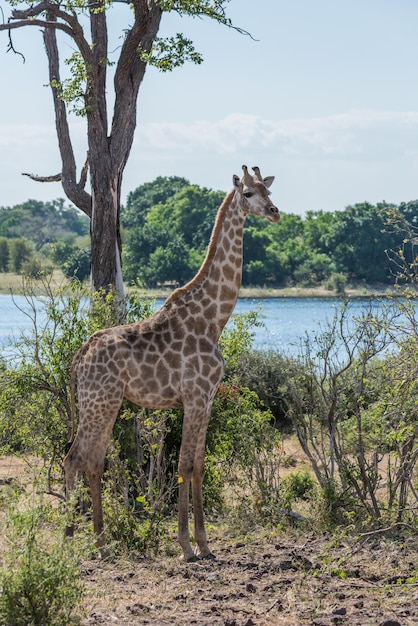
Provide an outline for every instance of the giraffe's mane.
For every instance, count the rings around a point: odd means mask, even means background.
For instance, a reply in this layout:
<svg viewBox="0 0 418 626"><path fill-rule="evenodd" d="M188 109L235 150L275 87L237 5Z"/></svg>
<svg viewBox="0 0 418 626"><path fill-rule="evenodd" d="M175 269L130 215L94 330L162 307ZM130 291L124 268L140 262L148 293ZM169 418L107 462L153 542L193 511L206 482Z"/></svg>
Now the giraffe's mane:
<svg viewBox="0 0 418 626"><path fill-rule="evenodd" d="M208 274L217 248L217 244L222 225L228 208L230 205L235 193L234 188L224 199L218 210L207 251L206 256L200 268L194 278L183 286L176 289L166 300L165 304L167 304L174 299L188 291L199 284Z"/></svg>

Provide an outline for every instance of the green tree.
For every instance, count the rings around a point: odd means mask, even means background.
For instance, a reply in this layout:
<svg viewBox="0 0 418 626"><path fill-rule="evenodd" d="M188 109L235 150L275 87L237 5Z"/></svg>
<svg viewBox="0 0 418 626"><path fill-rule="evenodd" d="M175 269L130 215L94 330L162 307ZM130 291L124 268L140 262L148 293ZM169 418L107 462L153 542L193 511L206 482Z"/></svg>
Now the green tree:
<svg viewBox="0 0 418 626"><path fill-rule="evenodd" d="M22 268L23 263L30 260L33 254L32 247L27 239L23 238L15 238L10 240L9 245L9 270L13 272L20 272Z"/></svg>
<svg viewBox="0 0 418 626"><path fill-rule="evenodd" d="M337 272L347 273L350 277L359 280L364 280L370 283L385 283L391 280L389 265L385 251L392 248L395 242L393 236L385 230L385 216L386 204L374 206L366 202L347 207L344 211L334 213L334 217L326 236L326 245L328 249L328 253L335 262Z"/></svg>
<svg viewBox="0 0 418 626"><path fill-rule="evenodd" d="M304 237L306 242L315 252L324 253L329 255L330 251L329 247L327 243L329 237L328 234L332 225L335 220L335 213L330 212L321 211L308 211L305 217L303 227Z"/></svg>
<svg viewBox="0 0 418 626"><path fill-rule="evenodd" d="M324 281L325 279L329 278L335 266L327 254L310 251L305 260L296 267L293 274L296 283L306 286L313 286Z"/></svg>
<svg viewBox="0 0 418 626"><path fill-rule="evenodd" d="M165 204L169 198L182 189L190 184L185 178L173 176L169 177L163 177L159 176L152 182L145 183L133 191L129 193L126 206L122 208L121 217L122 228L128 231L126 235L128 239L130 230L140 228L145 225L147 214L154 205L161 204Z"/></svg>
<svg viewBox="0 0 418 626"><path fill-rule="evenodd" d="M269 281L269 268L267 262L267 247L271 240L267 230L262 229L257 225L247 227L244 232L243 243L243 285L262 285Z"/></svg>
<svg viewBox="0 0 418 626"><path fill-rule="evenodd" d="M64 207L64 200L60 199L45 203L34 200L29 200L22 204L0 210L0 236L9 237L26 237L32 241L37 252L44 248L47 244L51 244L60 240L73 243L77 236L81 237L87 235L89 231L88 219L74 207Z"/></svg>
<svg viewBox="0 0 418 626"><path fill-rule="evenodd" d="M276 285L281 285L293 282L295 269L303 263L308 258L310 251L304 239L304 225L302 217L298 215L288 214L282 214L280 222L275 229L270 229L269 235L271 242L267 248L266 253L266 261L270 267L270 283Z"/></svg>
<svg viewBox="0 0 418 626"><path fill-rule="evenodd" d="M415 201L403 202L398 206L398 211L407 222L413 227L418 227L418 200L413 200Z"/></svg>
<svg viewBox="0 0 418 626"><path fill-rule="evenodd" d="M25 212L21 205L12 208L10 207L5 208L4 206L0 211L0 236L11 237L18 237L20 234L20 225L24 219L25 215Z"/></svg>
<svg viewBox="0 0 418 626"><path fill-rule="evenodd" d="M192 42L181 34L162 39L157 37L163 15L174 10L184 16L207 18L229 27L233 26L225 11L226 0L134 0L129 5L132 14L126 18L126 26L121 30L120 39L112 54L113 42L109 44L108 13L121 10L120 4L114 1L90 0L84 5L73 3L64 5L55 0L25 1L16 9L14 0L10 0L11 14L0 29L9 33L10 49L14 50L13 41L13 30L32 26L42 29L49 70L49 79L55 110L55 119L62 166L59 176L31 177L38 181L60 180L67 197L91 219L92 283L95 290L116 289L123 299L123 285L121 267L120 196L123 173L131 150L137 118L137 99L147 65L151 64L163 71L170 71L188 61L200 64L203 58L195 49ZM70 112L84 116L87 124L88 153L84 165L78 169L73 149L68 116ZM62 79L59 51L62 41L73 53L64 61L70 70L68 79ZM108 84L108 71L111 66L114 73L113 93ZM109 102L114 102L112 116L109 110ZM90 191L85 190L88 178L90 182Z"/></svg>
<svg viewBox="0 0 418 626"><path fill-rule="evenodd" d="M64 274L69 278L75 278L81 281L85 280L90 275L90 265L91 259L90 254L90 250L86 249L77 249L68 257L63 265Z"/></svg>
<svg viewBox="0 0 418 626"><path fill-rule="evenodd" d="M167 282L180 283L192 278L203 260L218 207L224 197L224 193L213 191L190 184L187 180L179 178L164 179L160 177L153 182L140 187L130 195L127 210L122 212L122 217L124 244L124 265L126 278L131 282L138 279L148 285ZM139 198L141 210L137 209Z"/></svg>
<svg viewBox="0 0 418 626"><path fill-rule="evenodd" d="M3 272L7 272L9 265L9 243L8 239L4 237L0 237L0 271Z"/></svg>
<svg viewBox="0 0 418 626"><path fill-rule="evenodd" d="M143 280L145 284L153 286L167 282L168 283L182 284L191 279L201 264L198 262L195 266L191 261L191 251L180 236L175 236L167 242L165 246L158 246L150 255L148 265L139 271L139 278Z"/></svg>

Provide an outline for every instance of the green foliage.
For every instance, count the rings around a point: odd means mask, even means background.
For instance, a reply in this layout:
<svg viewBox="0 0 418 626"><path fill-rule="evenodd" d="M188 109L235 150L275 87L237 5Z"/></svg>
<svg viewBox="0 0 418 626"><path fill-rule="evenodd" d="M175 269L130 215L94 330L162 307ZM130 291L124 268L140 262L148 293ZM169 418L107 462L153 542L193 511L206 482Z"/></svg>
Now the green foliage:
<svg viewBox="0 0 418 626"><path fill-rule="evenodd" d="M387 260L385 251L394 247L394 238L385 231L385 214L386 204L374 206L368 203L363 203L347 207L344 211L334 213L334 219L329 229L325 240L328 250L333 250L333 257L337 272L343 272L359 280L363 279L368 282L386 283L390 277Z"/></svg>
<svg viewBox="0 0 418 626"><path fill-rule="evenodd" d="M418 290L418 265L417 242L418 229L416 213L417 202L411 202L406 204L402 204L397 208L392 206L386 210L386 230L397 238L397 245L391 248L387 253L389 258L393 265L393 274L396 278L398 286L403 286L407 285L408 289Z"/></svg>
<svg viewBox="0 0 418 626"><path fill-rule="evenodd" d="M64 541L62 532L60 540L56 540L48 528L51 510L42 503L28 511L14 505L8 511L6 530L8 546L2 557L2 566L0 570L0 623L9 626L64 626L81 623L77 611L83 592L81 583L80 564L82 551L74 552L75 543Z"/></svg>
<svg viewBox="0 0 418 626"><path fill-rule="evenodd" d="M0 213L0 271L23 272L29 276L36 277L42 272L50 272L54 263L65 269L65 265L71 256L75 257L79 248L78 243L89 234L89 220L73 207L65 207L64 201L60 199L47 203L31 200L11 208L1 208Z"/></svg>
<svg viewBox="0 0 418 626"><path fill-rule="evenodd" d="M281 435L272 424L272 417L269 411L261 409L257 395L248 389L231 384L222 384L214 403L207 435L206 468L204 490L207 507L218 509L223 506L223 491L234 493L228 497L237 505L237 499L245 498L248 507L257 512L257 516L266 519L262 509L277 498L277 482L275 455Z"/></svg>
<svg viewBox="0 0 418 626"><path fill-rule="evenodd" d="M229 27L233 27L231 20L226 15L225 6L230 0L222 0L215 2L212 0L157 0L157 3L160 7L162 11L168 12L175 11L181 14L193 17L207 17L216 21Z"/></svg>
<svg viewBox="0 0 418 626"><path fill-rule="evenodd" d="M46 275L52 274L53 269L52 265L46 262L39 257L33 257L28 260L24 261L21 266L21 272L26 276L34 279L38 279Z"/></svg>
<svg viewBox="0 0 418 626"><path fill-rule="evenodd" d="M126 421L131 415L126 411L115 430L119 439L111 446L107 456L107 468L104 475L103 507L106 532L114 553L129 552L134 551L143 555L158 553L162 539L165 535L165 519L163 515L163 508L169 502L168 487L173 478L157 463L163 459L163 442L160 438L156 444L149 448L150 439L149 434L142 431L139 449L134 450L135 466L133 466L129 447L124 446L126 441L121 440L121 434L126 435ZM161 432L159 420L154 419L153 428ZM138 451L144 455L138 460ZM124 423L125 428L121 428L120 423ZM149 451L149 458L145 458Z"/></svg>
<svg viewBox="0 0 418 626"><path fill-rule="evenodd" d="M333 272L325 283L326 287L330 289L335 291L337 296L344 296L346 291L347 283L347 279L345 275L337 272Z"/></svg>
<svg viewBox="0 0 418 626"><path fill-rule="evenodd" d="M167 282L176 284L185 282L193 277L203 260L205 250L208 244L217 209L224 195L219 192L214 192L191 185L185 179L175 178L169 179L158 178L153 184L146 184L130 195L127 210L122 211L121 220L124 231L125 246L124 251L124 267L126 280L134 282L138 280L143 284L153 286Z"/></svg>
<svg viewBox="0 0 418 626"><path fill-rule="evenodd" d="M352 495L342 491L339 483L331 477L323 483L319 491L319 497L316 503L315 515L322 528L332 531L339 526L343 526L358 520L359 516L356 516L356 503Z"/></svg>
<svg viewBox="0 0 418 626"><path fill-rule="evenodd" d="M28 240L24 238L15 238L10 240L9 245L9 270L13 272L19 273L22 269L23 264L31 259L33 252L33 248Z"/></svg>
<svg viewBox="0 0 418 626"><path fill-rule="evenodd" d="M390 230L385 226L390 206L383 204L375 206L365 203L347 207L344 211L326 212L308 212L306 217L282 213L280 222L272 228L263 220L251 215L247 219L243 243L243 285L279 286L290 284L313 286L323 282L342 296L349 280L373 283L393 283L391 264L386 251L399 248L402 241L402 233L395 229ZM151 183L141 186L128 197L128 206L121 213L124 243L124 265L127 279L134 282L138 277L144 284L155 285L166 282L175 284L192 277L204 257L216 213L224 194L203 189L175 177L168 179L160 177Z"/></svg>
<svg viewBox="0 0 418 626"><path fill-rule="evenodd" d="M63 264L63 272L67 278L75 278L81 282L90 276L91 254L89 249L78 249L68 256Z"/></svg>
<svg viewBox="0 0 418 626"><path fill-rule="evenodd" d="M58 92L61 98L67 105L71 105L71 111L79 116L86 116L85 93L87 77L86 67L82 56L80 52L74 52L69 58L65 60L65 64L70 68L71 77L62 81L61 83L55 80L50 81L50 86Z"/></svg>
<svg viewBox="0 0 418 626"><path fill-rule="evenodd" d="M70 242L74 241L75 237L87 235L89 231L89 219L73 207L66 207L62 198L48 203L32 200L10 208L2 207L0 211L0 235L8 238L25 237L33 242L34 248L38 251L46 245L59 240Z"/></svg>
<svg viewBox="0 0 418 626"><path fill-rule="evenodd" d="M155 38L150 54L143 50L140 51L140 58L145 62L156 67L162 72L171 71L175 68L182 66L185 62L190 61L196 64L201 64L204 58L195 49L192 41L179 33L175 37L171 37L163 39L159 38Z"/></svg>
<svg viewBox="0 0 418 626"><path fill-rule="evenodd" d="M9 265L9 242L8 238L4 237L0 237L0 272L7 272Z"/></svg>
<svg viewBox="0 0 418 626"><path fill-rule="evenodd" d="M223 332L219 341L219 345L226 362L227 372L228 378L233 378L236 374L242 359L250 354L255 334L254 328L263 324L259 321L260 311L251 311L245 314L233 314L227 327Z"/></svg>
<svg viewBox="0 0 418 626"><path fill-rule="evenodd" d="M290 509L292 505L297 499L302 499L306 500L311 498L316 493L317 485L316 481L308 471L304 470L290 473L281 480L281 487L285 504Z"/></svg>
<svg viewBox="0 0 418 626"><path fill-rule="evenodd" d="M351 523L377 525L416 519L416 493L413 481L418 459L417 434L417 346L415 308L406 309L404 300L392 306L385 307L377 318L372 308L357 320L354 330L348 330L346 323L348 304L337 312L333 322L313 339L307 338L302 353L304 370L295 376L290 376L291 401L289 405L289 412L302 447L311 464L322 491L322 515L330 523L341 523L350 511ZM406 326L405 313L408 309L412 326ZM400 326L400 312L404 316Z"/></svg>
<svg viewBox="0 0 418 626"><path fill-rule="evenodd" d="M288 425L289 421L287 413L291 399L288 382L289 376L294 376L298 370L297 361L272 350L263 351L255 350L248 350L242 353L237 360L231 363L232 368L231 373L240 386L247 387L256 393L262 403L272 414L276 423L282 427Z"/></svg>

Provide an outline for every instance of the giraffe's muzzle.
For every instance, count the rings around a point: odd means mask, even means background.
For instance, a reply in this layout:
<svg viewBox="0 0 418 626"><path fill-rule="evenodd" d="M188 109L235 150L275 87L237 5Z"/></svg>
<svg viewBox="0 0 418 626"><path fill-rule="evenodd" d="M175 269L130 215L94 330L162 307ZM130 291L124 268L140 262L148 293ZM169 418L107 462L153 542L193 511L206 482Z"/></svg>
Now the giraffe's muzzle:
<svg viewBox="0 0 418 626"><path fill-rule="evenodd" d="M280 216L278 208L275 206L271 206L269 210L269 212L267 216L267 219L271 222L277 223L280 219Z"/></svg>

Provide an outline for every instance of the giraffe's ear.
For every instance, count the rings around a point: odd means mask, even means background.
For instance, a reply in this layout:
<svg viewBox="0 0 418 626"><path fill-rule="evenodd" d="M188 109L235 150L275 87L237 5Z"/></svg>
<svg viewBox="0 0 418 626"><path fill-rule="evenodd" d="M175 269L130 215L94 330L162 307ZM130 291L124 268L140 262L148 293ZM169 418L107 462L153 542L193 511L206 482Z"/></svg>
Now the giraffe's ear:
<svg viewBox="0 0 418 626"><path fill-rule="evenodd" d="M273 182L275 178L274 176L268 176L263 179L264 185L268 188L270 187Z"/></svg>
<svg viewBox="0 0 418 626"><path fill-rule="evenodd" d="M233 185L234 189L239 190L241 189L241 182L239 176L235 175L233 175Z"/></svg>

